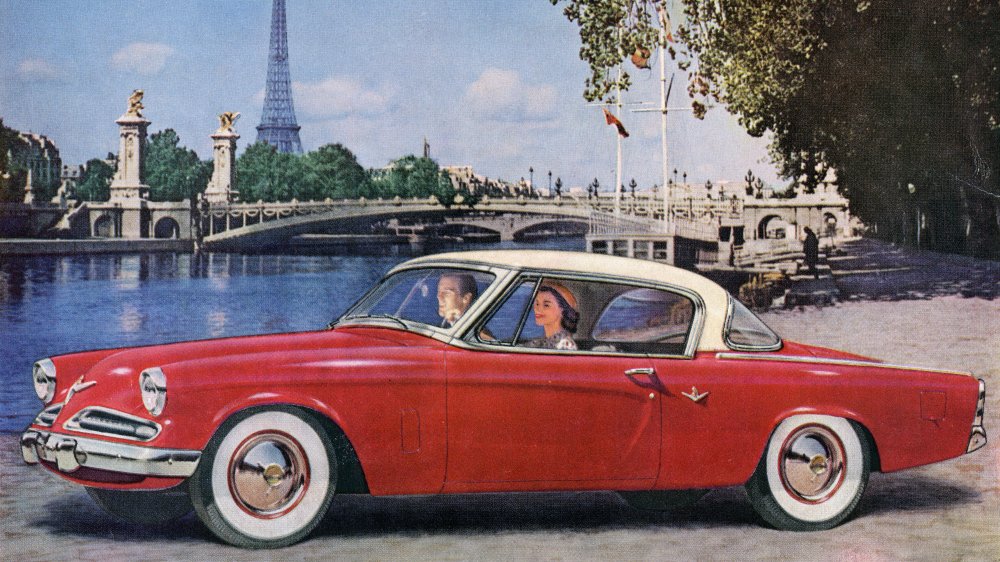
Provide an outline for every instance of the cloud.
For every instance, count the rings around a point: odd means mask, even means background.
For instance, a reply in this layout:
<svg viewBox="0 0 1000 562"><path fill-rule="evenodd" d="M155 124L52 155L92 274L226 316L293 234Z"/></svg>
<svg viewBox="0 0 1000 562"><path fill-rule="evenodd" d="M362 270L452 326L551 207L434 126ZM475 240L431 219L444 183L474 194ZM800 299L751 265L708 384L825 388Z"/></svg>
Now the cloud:
<svg viewBox="0 0 1000 562"><path fill-rule="evenodd" d="M47 81L56 80L61 77L61 72L51 63L43 59L36 58L22 60L19 64L17 70L18 75L25 80L34 81Z"/></svg>
<svg viewBox="0 0 1000 562"><path fill-rule="evenodd" d="M129 71L144 75L154 75L160 72L164 67L168 58L175 53L175 49L165 44L157 43L134 42L117 51L112 57L112 66L119 70Z"/></svg>
<svg viewBox="0 0 1000 562"><path fill-rule="evenodd" d="M484 71L475 82L468 86L462 100L478 117L497 121L510 122L534 121L551 119L555 113L557 94L556 89L550 85L529 85L524 83L516 71L491 68Z"/></svg>
<svg viewBox="0 0 1000 562"><path fill-rule="evenodd" d="M297 111L301 111L304 116L323 119L342 118L351 115L375 116L387 112L392 97L390 93L373 89L353 79L344 77L330 77L322 81L313 83L301 82L294 82L292 86L294 104Z"/></svg>

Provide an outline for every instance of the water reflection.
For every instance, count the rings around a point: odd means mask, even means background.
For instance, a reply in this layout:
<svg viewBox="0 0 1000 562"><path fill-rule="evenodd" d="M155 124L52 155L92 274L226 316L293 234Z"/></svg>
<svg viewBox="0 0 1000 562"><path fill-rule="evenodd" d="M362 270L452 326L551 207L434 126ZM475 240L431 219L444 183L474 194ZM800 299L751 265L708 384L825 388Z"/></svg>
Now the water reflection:
<svg viewBox="0 0 1000 562"><path fill-rule="evenodd" d="M126 334L134 334L143 330L146 320L146 316L137 309L134 305L126 303L123 307L122 311L119 315L119 326L122 332Z"/></svg>

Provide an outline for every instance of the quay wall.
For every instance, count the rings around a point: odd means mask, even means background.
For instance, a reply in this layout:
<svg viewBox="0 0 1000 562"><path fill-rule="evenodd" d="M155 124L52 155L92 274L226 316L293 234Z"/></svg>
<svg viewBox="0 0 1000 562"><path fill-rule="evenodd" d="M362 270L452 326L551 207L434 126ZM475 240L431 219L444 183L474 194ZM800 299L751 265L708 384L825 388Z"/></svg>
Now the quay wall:
<svg viewBox="0 0 1000 562"><path fill-rule="evenodd" d="M76 240L0 239L0 257L11 255L48 255L71 254L128 253L168 252L173 253L192 253L195 243L191 240L167 239L90 239Z"/></svg>

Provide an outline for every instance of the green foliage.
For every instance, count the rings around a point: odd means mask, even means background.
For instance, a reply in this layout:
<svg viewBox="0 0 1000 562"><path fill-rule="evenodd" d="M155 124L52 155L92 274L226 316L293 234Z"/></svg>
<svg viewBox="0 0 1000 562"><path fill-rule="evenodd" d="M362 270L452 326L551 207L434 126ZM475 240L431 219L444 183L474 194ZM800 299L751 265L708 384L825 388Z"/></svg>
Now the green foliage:
<svg viewBox="0 0 1000 562"><path fill-rule="evenodd" d="M371 197L373 190L372 184L367 172L358 162L355 156L349 149L338 143L325 145L303 157L305 174L304 185L308 193L301 194L306 198L314 200Z"/></svg>
<svg viewBox="0 0 1000 562"><path fill-rule="evenodd" d="M631 84L631 76L623 69L619 80L618 70L620 63L639 49L651 50L660 44L660 30L655 5L663 3L652 0L549 0L554 5L564 4L563 13L570 21L579 24L582 43L579 57L590 65L591 75L586 81L584 96L588 101L611 100L617 87L628 90Z"/></svg>
<svg viewBox="0 0 1000 562"><path fill-rule="evenodd" d="M311 189L305 182L306 168L302 157L294 154L277 152L276 148L264 142L259 142L249 146L237 160L237 186L240 193L240 199L244 201L253 201L262 200L266 202L289 201L293 199L308 200Z"/></svg>
<svg viewBox="0 0 1000 562"><path fill-rule="evenodd" d="M76 189L76 193L82 200L91 201L106 201L110 198L109 187L115 172L114 168L101 159L91 159L86 164L81 180Z"/></svg>
<svg viewBox="0 0 1000 562"><path fill-rule="evenodd" d="M147 149L145 163L145 181L150 188L150 201L178 201L194 198L205 189L211 177L213 163L200 161L196 153L179 145L179 137L173 129L166 129L151 136Z"/></svg>
<svg viewBox="0 0 1000 562"><path fill-rule="evenodd" d="M1 117L0 120L0 202L21 202L24 196L23 187L26 180L24 169L15 169L8 160L8 152L15 152L19 146L23 147L24 141L20 139L18 131L5 126Z"/></svg>
<svg viewBox="0 0 1000 562"><path fill-rule="evenodd" d="M373 181L375 193L380 197L389 198L398 196L404 198L425 198L433 195L440 201L448 207L452 204L457 193L446 173L440 170L437 163L432 159L408 155L392 162L388 170L381 174Z"/></svg>

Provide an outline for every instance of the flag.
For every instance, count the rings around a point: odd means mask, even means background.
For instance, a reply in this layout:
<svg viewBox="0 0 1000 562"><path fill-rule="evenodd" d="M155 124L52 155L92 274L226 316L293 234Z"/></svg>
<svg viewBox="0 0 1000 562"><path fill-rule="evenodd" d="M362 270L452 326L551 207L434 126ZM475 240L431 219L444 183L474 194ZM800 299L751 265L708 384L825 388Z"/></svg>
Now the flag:
<svg viewBox="0 0 1000 562"><path fill-rule="evenodd" d="M623 138L627 138L629 134L619 119L616 117L605 108L602 108L606 119L606 123L610 125L612 124L616 127L618 132Z"/></svg>

